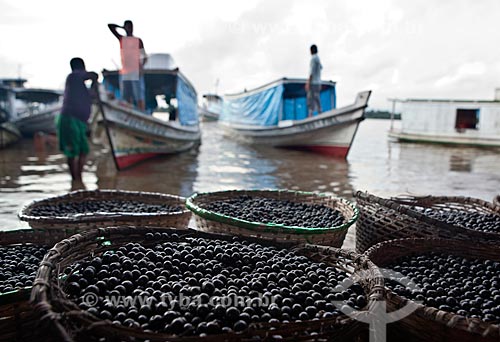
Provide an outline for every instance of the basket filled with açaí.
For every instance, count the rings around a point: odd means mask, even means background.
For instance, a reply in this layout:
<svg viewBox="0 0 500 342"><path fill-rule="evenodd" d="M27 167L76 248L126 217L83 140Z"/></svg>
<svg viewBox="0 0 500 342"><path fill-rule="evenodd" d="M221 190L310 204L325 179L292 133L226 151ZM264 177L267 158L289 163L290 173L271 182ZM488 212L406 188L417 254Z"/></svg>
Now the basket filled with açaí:
<svg viewBox="0 0 500 342"><path fill-rule="evenodd" d="M341 247L348 229L352 225L356 222L358 215L358 210L352 203L345 199L328 195L301 191L279 190L230 190L195 194L187 199L186 206L194 213L198 230L246 236L252 236L268 239Z"/></svg>
<svg viewBox="0 0 500 342"><path fill-rule="evenodd" d="M428 238L407 238L385 241L372 246L365 254L373 263L384 270L388 311L393 312L389 332L394 339L408 342L419 341L491 342L500 340L500 245L460 239Z"/></svg>
<svg viewBox="0 0 500 342"><path fill-rule="evenodd" d="M55 335L66 341L187 341L332 340L353 341L362 334L367 334L367 326L344 314L344 305L367 314L372 302L383 297L383 280L378 269L365 257L354 252L331 247L299 246L291 242L281 242L197 231L146 227L110 227L82 232L58 243L46 254L39 268L32 293L32 301Z"/></svg>
<svg viewBox="0 0 500 342"><path fill-rule="evenodd" d="M83 230L106 226L133 225L175 227L186 227L191 217L191 212L185 208L185 198L174 195L160 193L118 190L80 190L61 195L34 201L25 206L18 215L21 220L26 221L32 228L45 229L75 228Z"/></svg>
<svg viewBox="0 0 500 342"><path fill-rule="evenodd" d="M22 229L22 230L0 231L0 341L48 341L47 337L37 330L39 323L39 319L29 302L29 298L36 272L46 252L57 242L71 235L71 231L66 230L48 231L41 230Z"/></svg>
<svg viewBox="0 0 500 342"><path fill-rule="evenodd" d="M500 243L500 207L488 201L470 197L432 196L404 196L388 198L382 198L366 192L358 191L355 194L356 203L361 215L356 225L356 248L358 252L363 252L376 243L397 238L424 237L460 238L467 240L475 240L496 243Z"/></svg>

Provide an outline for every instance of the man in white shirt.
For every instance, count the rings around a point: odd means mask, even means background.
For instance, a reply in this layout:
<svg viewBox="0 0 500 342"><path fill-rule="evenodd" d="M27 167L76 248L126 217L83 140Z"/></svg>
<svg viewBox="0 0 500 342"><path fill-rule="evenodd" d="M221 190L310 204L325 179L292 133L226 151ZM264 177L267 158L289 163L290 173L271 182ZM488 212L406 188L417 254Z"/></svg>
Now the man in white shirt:
<svg viewBox="0 0 500 342"><path fill-rule="evenodd" d="M308 117L312 116L314 111L317 110L318 114L322 112L320 99L321 85L321 72L322 66L318 54L318 50L316 45L312 45L310 48L311 55L309 75L305 88L307 93Z"/></svg>

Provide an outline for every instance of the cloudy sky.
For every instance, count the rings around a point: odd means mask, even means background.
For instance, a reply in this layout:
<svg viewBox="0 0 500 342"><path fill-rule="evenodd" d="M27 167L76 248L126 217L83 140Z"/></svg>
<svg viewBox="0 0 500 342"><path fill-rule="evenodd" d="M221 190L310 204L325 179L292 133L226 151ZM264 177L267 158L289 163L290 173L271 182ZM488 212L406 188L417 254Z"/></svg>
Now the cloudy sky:
<svg viewBox="0 0 500 342"><path fill-rule="evenodd" d="M161 52L171 53L181 69L197 88L199 94L214 91L215 80L220 79L218 93L231 93L254 87L281 77L306 77L310 55L308 49L311 43L317 43L323 66L323 78L336 81L339 106L350 104L359 90L373 89L370 108L390 109L389 97L401 97L493 99L494 87L500 87L500 0L399 0L244 0L204 0L160 1L114 0L104 1L0 0L0 77L22 76L29 80L28 86L62 88L69 69L69 60L75 56L84 57L89 70L111 69L120 62L118 42L107 28L107 23L122 23L126 18L134 21L135 35L142 38L148 53Z"/></svg>

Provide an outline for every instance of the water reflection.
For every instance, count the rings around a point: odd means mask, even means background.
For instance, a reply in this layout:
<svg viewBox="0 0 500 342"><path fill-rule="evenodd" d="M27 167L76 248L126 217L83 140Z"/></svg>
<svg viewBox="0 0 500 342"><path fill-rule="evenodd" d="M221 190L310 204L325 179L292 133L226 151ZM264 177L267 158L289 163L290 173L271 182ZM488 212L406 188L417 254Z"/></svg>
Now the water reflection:
<svg viewBox="0 0 500 342"><path fill-rule="evenodd" d="M392 196L405 193L447 195L461 195L481 198L489 201L497 194L500 187L500 151L475 148L453 148L445 146L390 142L386 136L390 123L385 120L365 120L360 127L347 161L327 157L313 153L268 147L254 147L238 144L221 136L217 123L202 123L202 144L197 150L147 161L133 168L117 173L109 152L93 144L83 175L83 186L90 190L98 188L111 188L142 191L153 191L188 196L194 192L200 192L233 189L266 188L271 189L293 189L326 193L351 198L353 190L364 190L383 196ZM38 147L34 140L25 139L16 145L0 151L0 216L3 229L11 229L26 225L18 221L16 214L21 207L32 200L64 193L80 185L72 184L66 165L66 159L51 142Z"/></svg>

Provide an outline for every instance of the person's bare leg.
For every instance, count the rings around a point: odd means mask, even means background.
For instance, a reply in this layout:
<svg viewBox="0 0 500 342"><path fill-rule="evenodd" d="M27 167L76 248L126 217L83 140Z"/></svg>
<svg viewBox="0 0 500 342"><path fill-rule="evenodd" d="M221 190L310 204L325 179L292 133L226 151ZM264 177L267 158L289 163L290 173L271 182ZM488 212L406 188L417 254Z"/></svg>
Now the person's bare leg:
<svg viewBox="0 0 500 342"><path fill-rule="evenodd" d="M145 111L145 102L143 100L139 100L137 101L139 110L144 111Z"/></svg>
<svg viewBox="0 0 500 342"><path fill-rule="evenodd" d="M75 180L76 174L76 167L75 158L68 158L67 161L69 170L72 180Z"/></svg>
<svg viewBox="0 0 500 342"><path fill-rule="evenodd" d="M77 168L76 180L81 181L82 181L82 178L83 168L85 164L86 159L86 155L85 154L81 154L78 159L78 162L76 166Z"/></svg>

